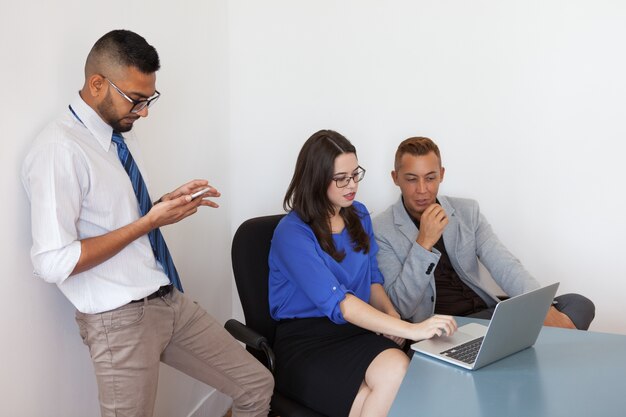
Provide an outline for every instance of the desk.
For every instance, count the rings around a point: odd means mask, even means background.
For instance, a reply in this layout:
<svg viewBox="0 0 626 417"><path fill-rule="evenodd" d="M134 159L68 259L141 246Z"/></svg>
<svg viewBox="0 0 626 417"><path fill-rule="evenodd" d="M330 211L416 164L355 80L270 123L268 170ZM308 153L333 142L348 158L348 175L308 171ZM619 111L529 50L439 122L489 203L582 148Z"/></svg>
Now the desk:
<svg viewBox="0 0 626 417"><path fill-rule="evenodd" d="M469 371L414 352L410 366L389 414L390 417L469 417L473 416L490 417L561 417L619 417L626 417L626 336L544 327L534 346L475 371ZM459 326L471 321L466 318L458 318ZM472 320L478 322L488 323L484 320Z"/></svg>

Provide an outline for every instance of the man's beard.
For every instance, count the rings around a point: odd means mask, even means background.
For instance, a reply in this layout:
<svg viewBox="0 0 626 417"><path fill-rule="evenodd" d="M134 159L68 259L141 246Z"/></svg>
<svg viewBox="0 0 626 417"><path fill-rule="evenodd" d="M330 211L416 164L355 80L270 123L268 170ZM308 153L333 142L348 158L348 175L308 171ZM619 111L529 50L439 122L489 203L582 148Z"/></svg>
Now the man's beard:
<svg viewBox="0 0 626 417"><path fill-rule="evenodd" d="M114 108L110 94L110 91L105 98L97 107L98 112L106 123L112 127L114 131L121 133L127 132L131 130L134 124L123 125L120 123L121 119L118 119L115 113Z"/></svg>

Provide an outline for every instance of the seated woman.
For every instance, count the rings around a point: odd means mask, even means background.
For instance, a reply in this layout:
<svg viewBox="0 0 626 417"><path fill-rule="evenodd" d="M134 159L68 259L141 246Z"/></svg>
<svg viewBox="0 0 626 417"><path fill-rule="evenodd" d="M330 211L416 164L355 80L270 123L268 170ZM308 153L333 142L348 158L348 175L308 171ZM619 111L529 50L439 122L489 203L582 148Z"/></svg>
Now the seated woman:
<svg viewBox="0 0 626 417"><path fill-rule="evenodd" d="M384 416L388 413L410 360L400 348L405 339L418 340L456 331L456 323L451 316L434 316L420 323L409 323L401 320L383 289L383 279L376 261L377 246L373 234L371 220L366 207L354 200L365 170L359 166L354 146L343 136L334 131L324 130L316 133L307 140L299 154L293 176L284 200L284 208L292 211L281 220L274 233L269 258L269 300L271 316L278 322L274 344L276 359L276 387L283 394L327 416Z"/></svg>

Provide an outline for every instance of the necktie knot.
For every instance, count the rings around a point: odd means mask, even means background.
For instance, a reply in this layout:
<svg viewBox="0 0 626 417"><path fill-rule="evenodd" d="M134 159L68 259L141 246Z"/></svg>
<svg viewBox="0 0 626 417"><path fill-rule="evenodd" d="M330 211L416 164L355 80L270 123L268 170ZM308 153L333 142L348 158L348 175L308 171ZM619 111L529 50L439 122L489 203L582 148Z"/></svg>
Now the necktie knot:
<svg viewBox="0 0 626 417"><path fill-rule="evenodd" d="M122 135L119 132L113 131L112 138L112 140L116 145L121 146L125 146L124 139Z"/></svg>
<svg viewBox="0 0 626 417"><path fill-rule="evenodd" d="M114 131L112 135L112 142L116 144L118 156L124 167L130 177L136 192L137 192L137 186L144 180L139 181L137 177L141 175L124 140L123 136L118 132ZM149 209L149 205L141 209ZM146 210L141 214L145 214L148 212ZM139 201L141 205L141 197Z"/></svg>

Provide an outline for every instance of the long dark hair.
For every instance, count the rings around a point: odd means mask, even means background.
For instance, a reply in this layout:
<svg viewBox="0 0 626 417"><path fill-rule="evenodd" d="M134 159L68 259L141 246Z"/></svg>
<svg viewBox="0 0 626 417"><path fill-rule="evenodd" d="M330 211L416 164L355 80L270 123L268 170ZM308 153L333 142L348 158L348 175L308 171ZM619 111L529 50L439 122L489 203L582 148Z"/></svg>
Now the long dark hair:
<svg viewBox="0 0 626 417"><path fill-rule="evenodd" d="M339 262L346 257L345 251L338 251L334 244L329 218L334 214L334 208L328 197L327 192L329 186L333 180L335 159L341 154L350 153L356 154L356 149L343 135L331 130L320 130L312 135L304 144L298 156L294 173L283 202L283 206L287 211L291 209L297 213L301 219L311 227L320 244L321 248ZM362 251L368 254L370 246L369 237L361 223L360 215L355 207L351 205L340 209L340 213L353 243L353 249L357 252Z"/></svg>

